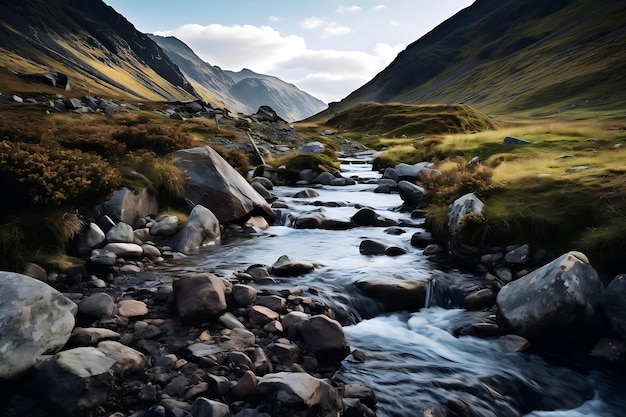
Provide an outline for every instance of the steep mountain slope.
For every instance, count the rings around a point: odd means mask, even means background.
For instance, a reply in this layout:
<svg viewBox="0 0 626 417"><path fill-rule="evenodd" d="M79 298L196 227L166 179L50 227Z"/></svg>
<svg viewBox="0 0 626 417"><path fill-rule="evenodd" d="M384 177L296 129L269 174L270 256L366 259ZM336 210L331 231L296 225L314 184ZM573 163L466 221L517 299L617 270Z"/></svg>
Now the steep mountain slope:
<svg viewBox="0 0 626 417"><path fill-rule="evenodd" d="M223 70L204 61L193 52L186 44L174 37L164 37L153 35L149 35L181 69L185 75L194 85L196 89L206 100L215 104L216 100L236 111L246 113L255 113L261 105L269 105L283 118L288 121L301 120L326 108L326 104L294 86L275 77L256 73L247 69L237 72Z"/></svg>
<svg viewBox="0 0 626 417"><path fill-rule="evenodd" d="M626 107L626 41L626 0L477 0L473 5L461 11L406 48L390 65L369 82L338 103L331 103L331 112L338 112L365 101L414 103L467 103L484 112L524 112L535 115L557 114L563 111L584 108L605 113Z"/></svg>
<svg viewBox="0 0 626 417"><path fill-rule="evenodd" d="M32 73L36 72L57 71L66 74L73 90L109 96L116 96L146 100L181 99L192 99L195 95L195 91L176 66L151 39L137 30L126 19L100 0L59 0L52 2L41 0L3 0L0 4L0 65L14 72Z"/></svg>

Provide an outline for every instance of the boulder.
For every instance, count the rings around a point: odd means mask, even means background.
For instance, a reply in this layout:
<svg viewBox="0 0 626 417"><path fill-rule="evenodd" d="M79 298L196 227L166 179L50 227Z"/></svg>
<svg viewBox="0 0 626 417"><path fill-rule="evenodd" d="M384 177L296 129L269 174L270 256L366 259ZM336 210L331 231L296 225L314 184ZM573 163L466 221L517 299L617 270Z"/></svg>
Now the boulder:
<svg viewBox="0 0 626 417"><path fill-rule="evenodd" d="M342 402L337 390L326 380L316 378L306 373L277 372L265 375L258 381L257 390L262 396L273 403L273 415L280 416L304 415L322 417L335 417L339 415L342 409ZM304 414L294 412L297 410L309 410Z"/></svg>
<svg viewBox="0 0 626 417"><path fill-rule="evenodd" d="M111 199L102 205L102 214L107 215L116 222L123 222L129 224L134 224L136 220L141 217L146 217L157 214L159 210L158 203L155 196L149 194L146 188L140 194L136 194L127 188L123 188L115 191Z"/></svg>
<svg viewBox="0 0 626 417"><path fill-rule="evenodd" d="M368 239L366 239L360 242L359 249L359 253L363 255L384 255L386 250L388 246L386 244Z"/></svg>
<svg viewBox="0 0 626 417"><path fill-rule="evenodd" d="M84 256L90 254L92 250L101 244L105 241L105 234L102 230L96 223L90 222L80 234L78 238L78 251L79 255Z"/></svg>
<svg viewBox="0 0 626 417"><path fill-rule="evenodd" d="M451 237L457 237L460 235L463 219L467 214L472 214L478 217L482 217L482 211L484 204L474 193L468 193L454 201L449 207L448 222L448 229Z"/></svg>
<svg viewBox="0 0 626 417"><path fill-rule="evenodd" d="M411 237L411 245L418 248L425 248L430 245L436 242L434 237L431 232L423 231L416 231Z"/></svg>
<svg viewBox="0 0 626 417"><path fill-rule="evenodd" d="M148 361L144 354L130 347L124 345L116 341L109 340L107 341L101 341L97 346L97 350L103 353L106 357L111 359L115 362L111 369L113 369L115 373L121 376L124 376L130 373L141 371L146 368Z"/></svg>
<svg viewBox="0 0 626 417"><path fill-rule="evenodd" d="M421 170L428 165L428 162L422 162L412 165L410 165L405 163L401 163L397 165L394 169L399 179L403 179L413 181L418 179Z"/></svg>
<svg viewBox="0 0 626 417"><path fill-rule="evenodd" d="M134 239L133 227L126 223L122 222L117 222L115 226L110 229L106 232L105 238L108 243L133 243Z"/></svg>
<svg viewBox="0 0 626 417"><path fill-rule="evenodd" d="M626 275L618 275L609 283L604 292L602 306L610 322L613 332L620 337L626 338Z"/></svg>
<svg viewBox="0 0 626 417"><path fill-rule="evenodd" d="M426 302L427 282L421 281L361 281L356 283L356 286L367 295L380 302L386 312L399 311L417 311L424 307Z"/></svg>
<svg viewBox="0 0 626 417"><path fill-rule="evenodd" d="M425 190L421 187L414 184L408 181L400 181L397 186L399 195L402 200L408 205L414 207L420 204L423 199L424 194Z"/></svg>
<svg viewBox="0 0 626 417"><path fill-rule="evenodd" d="M505 254L504 260L508 263L513 264L525 264L530 258L530 250L529 245L525 244L511 250Z"/></svg>
<svg viewBox="0 0 626 417"><path fill-rule="evenodd" d="M600 304L603 291L603 287L596 271L586 260L585 256L576 252L569 252L527 275L505 285L500 291L496 299L502 321L511 331L532 341L543 342L564 342L576 340L583 340L596 336L605 331L608 325Z"/></svg>
<svg viewBox="0 0 626 417"><path fill-rule="evenodd" d="M10 378L29 368L38 360L39 356L47 352L53 352L62 347L70 338L75 322L76 305L61 293L41 281L20 274L9 272L0 272L0 350L1 354L0 367L0 379Z"/></svg>
<svg viewBox="0 0 626 417"><path fill-rule="evenodd" d="M274 200L274 197L262 183L258 181L254 181L250 184L256 192L263 197L266 201L270 202L270 201Z"/></svg>
<svg viewBox="0 0 626 417"><path fill-rule="evenodd" d="M247 306L251 304L256 300L257 294L257 290L249 285L239 284L234 284L232 290L232 296L238 306Z"/></svg>
<svg viewBox="0 0 626 417"><path fill-rule="evenodd" d="M208 399L203 397L200 397L195 399L192 406L192 410L191 414L195 417L231 417L232 414L228 405L220 402Z"/></svg>
<svg viewBox="0 0 626 417"><path fill-rule="evenodd" d="M315 355L319 362L324 363L338 364L349 354L350 350L349 345L345 337L343 329L340 323L324 315L316 315L300 323L298 331L300 338L304 341L308 351Z"/></svg>
<svg viewBox="0 0 626 417"><path fill-rule="evenodd" d="M174 235L170 237L167 241L174 250L186 254L191 254L199 252L200 247L208 245L219 245L221 241L221 231L218 219L211 210L201 205L196 205L191 212L187 223L184 228Z"/></svg>
<svg viewBox="0 0 626 417"><path fill-rule="evenodd" d="M310 272L314 270L314 265L310 263L292 260L288 255L282 255L272 266L272 273L275 275L285 277L302 275Z"/></svg>
<svg viewBox="0 0 626 417"><path fill-rule="evenodd" d="M190 179L186 191L186 198L195 205L201 205L209 209L222 224L241 221L253 214L263 215L271 224L275 216L267 201L225 160L209 146L195 148L177 151L175 155L175 164L181 169L186 171Z"/></svg>
<svg viewBox="0 0 626 417"><path fill-rule="evenodd" d="M178 315L184 320L204 321L219 315L226 311L227 307L225 293L225 285L223 279L209 273L180 278L173 282L173 287Z"/></svg>
<svg viewBox="0 0 626 417"><path fill-rule="evenodd" d="M156 221L150 228L150 234L157 236L170 236L178 231L178 225L179 221L178 217L173 215L164 216Z"/></svg>
<svg viewBox="0 0 626 417"><path fill-rule="evenodd" d="M521 139L509 136L506 136L503 140L503 144L505 145L514 146L525 145L536 144L536 142L531 142Z"/></svg>
<svg viewBox="0 0 626 417"><path fill-rule="evenodd" d="M273 321L277 321L280 315L276 312L266 307L256 305L251 308L249 312L249 319L250 323L254 325L263 326Z"/></svg>
<svg viewBox="0 0 626 417"><path fill-rule="evenodd" d="M52 358L39 364L37 368L37 381L39 389L39 398L58 411L64 414L80 414L106 402L114 381L114 375L113 368L115 360L108 358L105 354L93 347L80 347L58 353Z"/></svg>

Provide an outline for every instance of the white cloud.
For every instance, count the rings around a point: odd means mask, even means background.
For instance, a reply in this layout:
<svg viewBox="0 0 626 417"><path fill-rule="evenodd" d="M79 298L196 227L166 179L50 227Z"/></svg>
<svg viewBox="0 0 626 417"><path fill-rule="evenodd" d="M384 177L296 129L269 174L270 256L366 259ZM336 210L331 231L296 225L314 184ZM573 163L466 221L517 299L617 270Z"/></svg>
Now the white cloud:
<svg viewBox="0 0 626 417"><path fill-rule="evenodd" d="M268 20L272 22L276 22L280 21L280 18L278 16L270 15L269 17L268 15Z"/></svg>
<svg viewBox="0 0 626 417"><path fill-rule="evenodd" d="M346 26L339 25L333 22L326 25L321 34L322 38L327 38L333 36L337 36L352 33L352 29L350 27Z"/></svg>
<svg viewBox="0 0 626 417"><path fill-rule="evenodd" d="M351 13L357 12L361 10L361 7L353 5L354 6L345 6L341 5L337 10L338 12L342 14Z"/></svg>
<svg viewBox="0 0 626 417"><path fill-rule="evenodd" d="M313 49L308 46L302 37L294 35L282 35L276 30L268 26L235 25L227 26L214 24L206 26L193 24L183 26L171 31L156 33L163 36L175 36L184 42L205 61L223 68L237 71L245 67L257 72L273 75L291 83L326 102L339 100L371 79L387 65L404 46L391 46L385 43L378 43L371 52L351 50L345 51L329 49ZM349 28L334 25L335 34L348 32Z"/></svg>
<svg viewBox="0 0 626 417"><path fill-rule="evenodd" d="M299 22L302 28L307 29L314 29L319 27L325 24L325 20L314 16L303 20Z"/></svg>
<svg viewBox="0 0 626 417"><path fill-rule="evenodd" d="M388 8L387 7L386 5L385 5L377 5L372 8L372 10L377 11L383 10Z"/></svg>

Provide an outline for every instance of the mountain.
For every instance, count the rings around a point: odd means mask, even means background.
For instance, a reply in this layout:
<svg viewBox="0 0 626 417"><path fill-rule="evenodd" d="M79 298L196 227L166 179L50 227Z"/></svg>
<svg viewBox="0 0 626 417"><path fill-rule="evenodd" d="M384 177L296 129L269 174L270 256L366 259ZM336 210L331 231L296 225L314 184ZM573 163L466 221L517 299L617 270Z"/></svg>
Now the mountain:
<svg viewBox="0 0 626 417"><path fill-rule="evenodd" d="M392 63L369 82L338 103L331 103L330 112L336 113L362 102L374 101L382 103L398 102L408 104L438 103L443 104L462 103L471 105L485 113L526 113L530 115L552 115L568 109L581 108L602 112L612 112L626 107L626 52L626 0L478 0L458 13L406 48Z"/></svg>
<svg viewBox="0 0 626 417"><path fill-rule="evenodd" d="M148 100L194 99L195 92L178 68L148 36L136 30L134 26L112 8L99 0L57 0L53 2L42 0L3 0L0 4L0 66L17 73L37 73L53 71L67 75L72 89L93 94Z"/></svg>
<svg viewBox="0 0 626 417"><path fill-rule="evenodd" d="M261 105L267 105L273 108L279 116L288 121L294 121L301 120L323 110L327 107L325 103L318 99L299 89L295 85L287 83L275 77L256 73L247 69L237 72L223 70L204 61L195 54L189 47L177 38L149 35L180 68L185 75L192 83L197 91L208 101L213 103L217 100L233 110L245 113L255 113Z"/></svg>

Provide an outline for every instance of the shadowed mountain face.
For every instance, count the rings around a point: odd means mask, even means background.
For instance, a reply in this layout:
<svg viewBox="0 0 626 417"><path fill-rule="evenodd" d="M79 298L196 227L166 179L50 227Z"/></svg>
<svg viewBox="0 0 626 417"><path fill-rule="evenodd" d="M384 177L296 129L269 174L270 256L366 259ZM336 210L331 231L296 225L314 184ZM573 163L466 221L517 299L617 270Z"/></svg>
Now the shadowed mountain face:
<svg viewBox="0 0 626 417"><path fill-rule="evenodd" d="M327 108L326 104L298 88L275 77L256 73L247 69L237 72L223 70L217 66L213 66L199 58L186 44L174 37L165 37L149 35L181 69L185 75L194 85L196 89L205 99L213 104L224 105L236 111L246 113L254 113L262 105L267 105L273 108L279 116L288 121L294 121L301 120Z"/></svg>
<svg viewBox="0 0 626 417"><path fill-rule="evenodd" d="M473 5L461 11L406 48L389 66L369 82L338 103L331 103L330 110L334 113L366 101L410 103L461 103L470 104L484 112L527 112L538 114L554 114L568 108L586 106L600 111L625 107L626 94L626 60L626 0L606 0L597 1L575 0L477 0Z"/></svg>
<svg viewBox="0 0 626 417"><path fill-rule="evenodd" d="M174 99L189 99L195 97L195 91L176 66L148 36L138 31L126 19L100 0L58 0L53 2L42 0L32 0L24 1L6 0L0 3L0 65L15 72L28 73L56 71L66 74L73 89L111 96L122 96L151 100Z"/></svg>

